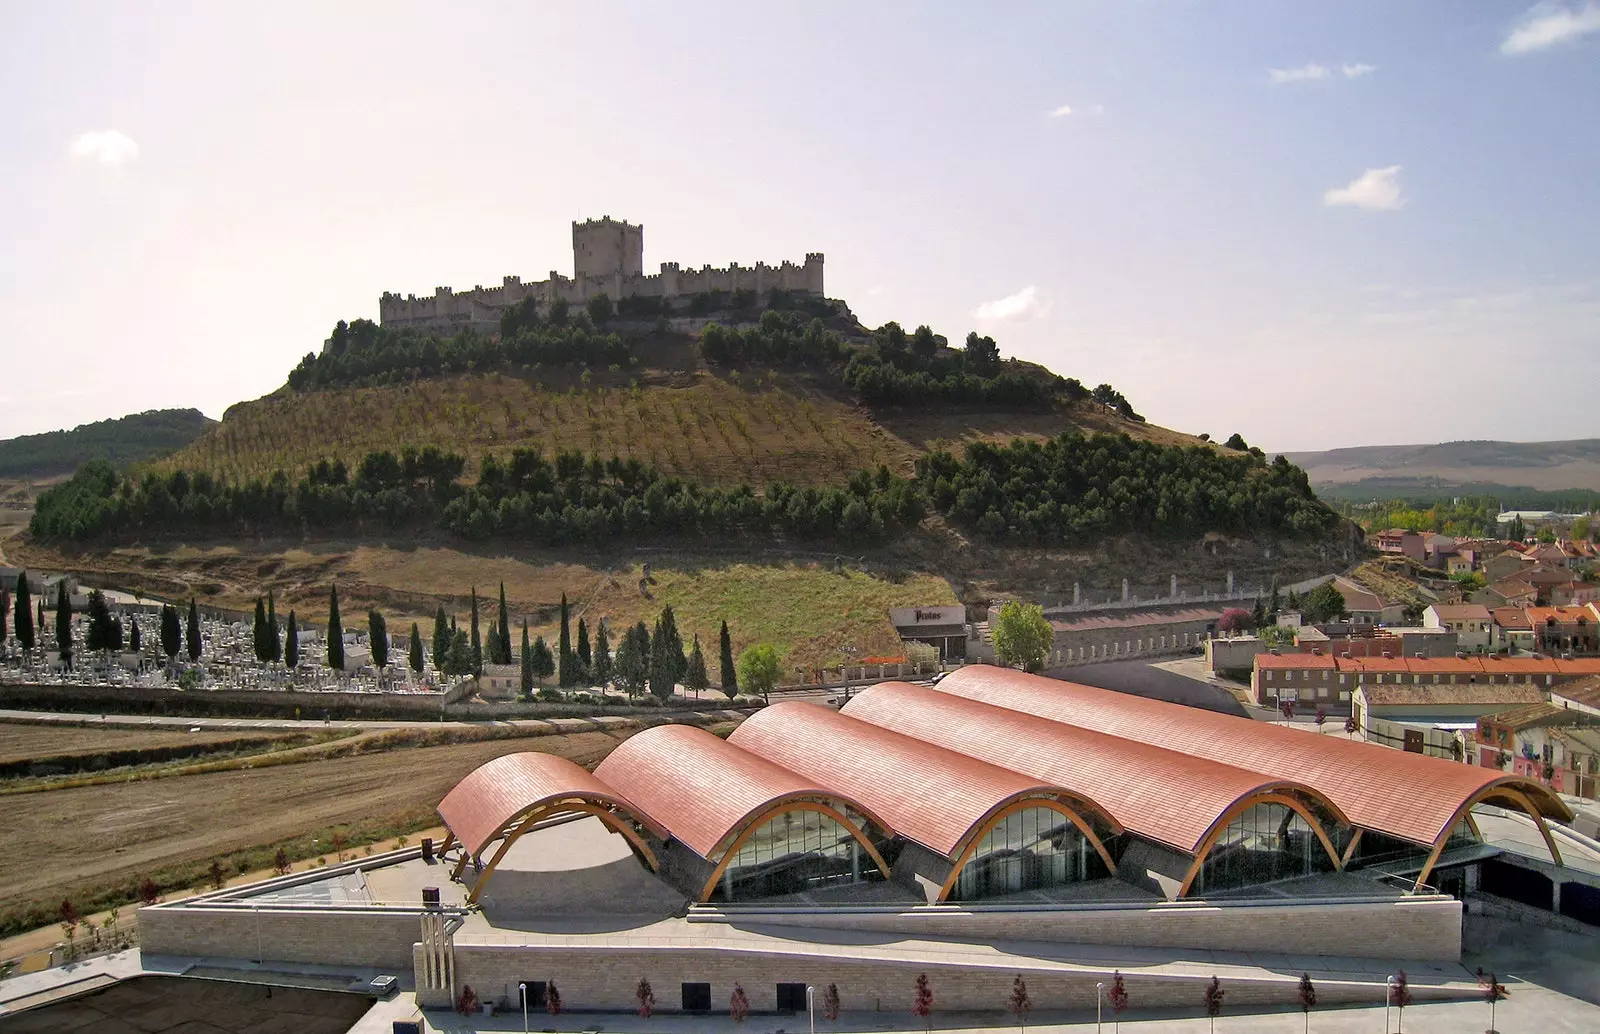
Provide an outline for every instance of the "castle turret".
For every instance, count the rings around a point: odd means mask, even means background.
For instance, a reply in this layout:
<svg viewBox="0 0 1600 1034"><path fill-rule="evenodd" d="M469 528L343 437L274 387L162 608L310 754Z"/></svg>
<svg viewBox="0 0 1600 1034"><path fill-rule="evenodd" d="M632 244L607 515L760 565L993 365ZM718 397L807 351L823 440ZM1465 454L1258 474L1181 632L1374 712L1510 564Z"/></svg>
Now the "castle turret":
<svg viewBox="0 0 1600 1034"><path fill-rule="evenodd" d="M605 217L572 223L575 279L590 277L612 280L616 274L637 276L643 274L642 251L642 226Z"/></svg>

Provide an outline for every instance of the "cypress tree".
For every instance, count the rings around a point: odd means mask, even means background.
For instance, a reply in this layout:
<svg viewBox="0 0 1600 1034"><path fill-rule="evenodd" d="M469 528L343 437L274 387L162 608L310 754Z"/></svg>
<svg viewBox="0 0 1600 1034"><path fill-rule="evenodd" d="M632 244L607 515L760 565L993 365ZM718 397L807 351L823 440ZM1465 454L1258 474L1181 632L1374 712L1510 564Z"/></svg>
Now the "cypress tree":
<svg viewBox="0 0 1600 1034"><path fill-rule="evenodd" d="M603 688L611 681L613 668L606 623L602 618L598 625L592 656L592 668L591 677L596 684Z"/></svg>
<svg viewBox="0 0 1600 1034"><path fill-rule="evenodd" d="M288 620L285 635L283 651L284 663L291 673L296 669L300 658L298 631L295 612L291 610Z"/></svg>
<svg viewBox="0 0 1600 1034"><path fill-rule="evenodd" d="M512 661L512 647L509 629L509 619L504 584L502 580L499 589L499 602L497 618L498 637L496 644L497 663L509 665Z"/></svg>
<svg viewBox="0 0 1600 1034"><path fill-rule="evenodd" d="M567 596L563 592L560 607L560 621L557 660L558 681L560 686L564 688L572 686L576 681L576 674L572 654L569 622L570 616Z"/></svg>
<svg viewBox="0 0 1600 1034"><path fill-rule="evenodd" d="M24 650L32 650L35 644L35 624L26 571L19 573L15 606L15 636Z"/></svg>
<svg viewBox="0 0 1600 1034"><path fill-rule="evenodd" d="M176 608L168 604L163 604L161 612L160 639L160 647L170 663L174 661L182 646L182 635L180 621Z"/></svg>
<svg viewBox="0 0 1600 1034"><path fill-rule="evenodd" d="M408 652L408 664L410 669L413 673L422 674L424 667L423 650L418 623L413 622L410 632L410 640Z"/></svg>
<svg viewBox="0 0 1600 1034"><path fill-rule="evenodd" d="M200 620L195 599L192 596L188 610L186 635L187 641L187 652L191 662L197 662L201 656L203 647Z"/></svg>
<svg viewBox="0 0 1600 1034"><path fill-rule="evenodd" d="M721 622L720 641L720 685L729 698L735 697L738 691L737 672L731 645L731 639L726 619Z"/></svg>
<svg viewBox="0 0 1600 1034"><path fill-rule="evenodd" d="M270 656L266 643L267 629L267 622L264 601L258 596L255 603L252 634L254 655L257 661L264 663L269 660Z"/></svg>
<svg viewBox="0 0 1600 1034"><path fill-rule="evenodd" d="M45 599L43 594L36 599L35 627L37 636L42 636L46 627L45 618Z"/></svg>
<svg viewBox="0 0 1600 1034"><path fill-rule="evenodd" d="M471 595L471 613L469 643L471 666L471 674L477 675L482 673L483 667L483 655L478 616L478 601L474 585Z"/></svg>
<svg viewBox="0 0 1600 1034"><path fill-rule="evenodd" d="M375 667L381 669L387 666L389 659L389 641L385 619L381 612L373 608L369 613L369 639L372 657Z"/></svg>
<svg viewBox="0 0 1600 1034"><path fill-rule="evenodd" d="M683 681L685 686L693 691L698 699L699 693L709 686L709 677L698 634L694 636L692 650L687 662L686 670Z"/></svg>
<svg viewBox="0 0 1600 1034"><path fill-rule="evenodd" d="M522 696L526 698L532 693L534 679L532 650L527 626L524 622L522 629L520 655L520 662L521 672L520 683Z"/></svg>
<svg viewBox="0 0 1600 1034"><path fill-rule="evenodd" d="M142 644L141 633L139 625L136 618L130 618L129 643L129 650L135 653L141 652Z"/></svg>
<svg viewBox="0 0 1600 1034"><path fill-rule="evenodd" d="M67 668L71 668L72 650L72 617L71 602L68 594L66 581L64 577L58 584L58 596L55 615L55 633L57 648L63 663Z"/></svg>
<svg viewBox="0 0 1600 1034"><path fill-rule="evenodd" d="M537 682L554 674L556 669L555 660L546 641L540 636L535 640L532 650L532 671Z"/></svg>
<svg viewBox="0 0 1600 1034"><path fill-rule="evenodd" d="M489 620L484 640L485 644L485 656L488 663L497 665L502 663L499 657L499 635L495 619L492 615Z"/></svg>
<svg viewBox="0 0 1600 1034"><path fill-rule="evenodd" d="M113 618L103 593L96 588L90 594L88 603L85 648L90 651L101 650L110 651L114 646Z"/></svg>
<svg viewBox="0 0 1600 1034"><path fill-rule="evenodd" d="M330 613L328 627L327 666L335 670L342 670L344 666L344 653L343 632L336 587L336 584L330 588Z"/></svg>
<svg viewBox="0 0 1600 1034"><path fill-rule="evenodd" d="M268 660L272 662L281 662L282 656L281 631L275 611L275 601L273 592L269 591L267 602L267 634Z"/></svg>
<svg viewBox="0 0 1600 1034"><path fill-rule="evenodd" d="M9 594L4 588L0 588L0 653L3 653L4 647L7 637L7 623L9 619L12 604Z"/></svg>
<svg viewBox="0 0 1600 1034"><path fill-rule="evenodd" d="M114 652L122 652L124 645L124 629L119 616L113 616L110 623L107 649Z"/></svg>
<svg viewBox="0 0 1600 1034"><path fill-rule="evenodd" d="M660 619L663 633L669 641L666 651L667 658L672 664L672 675L675 682L681 682L687 670L687 661L681 636L676 627L675 616L670 604L664 606Z"/></svg>
<svg viewBox="0 0 1600 1034"><path fill-rule="evenodd" d="M434 619L432 643L433 647L432 653L433 663L436 670L443 673L445 660L448 656L451 640L451 633L449 623L442 604L437 609Z"/></svg>
<svg viewBox="0 0 1600 1034"><path fill-rule="evenodd" d="M580 617L577 628L578 632L577 636L576 657L580 678L586 679L591 677L592 667L592 655L588 629L584 619Z"/></svg>
<svg viewBox="0 0 1600 1034"><path fill-rule="evenodd" d="M681 641L677 633L671 608L667 605L658 619L651 641L649 660L649 687L651 694L664 701L670 699L674 692L682 670L685 665Z"/></svg>

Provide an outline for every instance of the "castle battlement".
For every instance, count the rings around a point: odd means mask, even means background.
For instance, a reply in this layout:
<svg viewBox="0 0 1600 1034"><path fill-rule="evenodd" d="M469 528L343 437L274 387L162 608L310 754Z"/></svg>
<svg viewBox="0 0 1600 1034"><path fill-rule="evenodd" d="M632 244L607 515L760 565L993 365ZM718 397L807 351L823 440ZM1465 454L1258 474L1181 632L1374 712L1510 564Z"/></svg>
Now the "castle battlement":
<svg viewBox="0 0 1600 1034"><path fill-rule="evenodd" d="M449 286L437 286L431 297L385 291L380 297L380 322L387 327L415 327L434 333L453 333L469 327L487 333L497 332L501 310L531 297L544 309L559 299L578 306L603 293L616 302L631 296L673 300L711 292L755 291L759 296L775 290L824 298L823 253L809 251L800 265L786 259L776 266L760 260L753 267L731 262L725 267L682 268L678 262L661 262L658 274L643 273L643 226L605 216L573 222L574 276L568 277L553 269L546 280L525 282L518 276L505 274L499 286L476 285L471 291L455 292Z"/></svg>

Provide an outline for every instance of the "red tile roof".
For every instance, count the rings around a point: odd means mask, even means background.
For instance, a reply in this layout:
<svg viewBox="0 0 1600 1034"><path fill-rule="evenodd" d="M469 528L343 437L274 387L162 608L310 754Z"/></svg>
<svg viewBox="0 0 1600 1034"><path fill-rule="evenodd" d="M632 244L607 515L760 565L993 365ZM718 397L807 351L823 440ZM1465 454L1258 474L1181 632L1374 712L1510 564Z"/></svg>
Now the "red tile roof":
<svg viewBox="0 0 1600 1034"><path fill-rule="evenodd" d="M1559 798L1537 782L1409 752L1293 730L1244 718L1061 681L987 665L970 665L949 674L936 685L936 690L1043 717L1052 721L1149 744L1314 787L1345 812L1356 825L1424 845L1450 833L1454 817L1469 800L1500 785L1513 786L1527 795L1545 814L1569 820L1571 814Z"/></svg>
<svg viewBox="0 0 1600 1034"><path fill-rule="evenodd" d="M1123 828L1190 854L1196 851L1211 828L1235 803L1252 795L1280 789L1309 800L1336 817L1339 813L1321 795L1293 778L1277 778L1153 745L1070 726L918 686L892 682L878 684L856 694L842 713L972 757L977 757L1103 803Z"/></svg>
<svg viewBox="0 0 1600 1034"><path fill-rule="evenodd" d="M1256 655L1256 666L1262 669L1333 669L1335 665L1335 658L1328 654L1297 653L1277 654L1265 653Z"/></svg>
<svg viewBox="0 0 1600 1034"><path fill-rule="evenodd" d="M1050 797L1067 805L1091 826L1120 832L1120 825L1099 805L1065 788L897 733L818 704L790 701L768 706L746 720L729 737L729 743L860 801L898 833L952 860L993 814L1012 802L1029 797Z"/></svg>

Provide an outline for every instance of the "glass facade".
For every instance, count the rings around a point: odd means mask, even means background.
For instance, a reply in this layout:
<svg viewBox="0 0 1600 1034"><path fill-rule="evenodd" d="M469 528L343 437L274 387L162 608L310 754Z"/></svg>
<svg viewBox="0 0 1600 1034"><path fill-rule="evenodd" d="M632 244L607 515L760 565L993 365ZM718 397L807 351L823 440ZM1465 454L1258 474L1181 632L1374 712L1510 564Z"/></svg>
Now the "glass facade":
<svg viewBox="0 0 1600 1034"><path fill-rule="evenodd" d="M948 900L967 901L1062 885L1109 875L1104 864L1091 843L1071 820L1060 812L1043 806L1014 811L994 825L978 842L951 891Z"/></svg>
<svg viewBox="0 0 1600 1034"><path fill-rule="evenodd" d="M833 818L813 809L788 810L766 821L743 844L725 869L711 900L724 902L747 901L798 893L813 889L884 879L874 860L852 833ZM855 816L848 816L852 822L860 822Z"/></svg>
<svg viewBox="0 0 1600 1034"><path fill-rule="evenodd" d="M1189 890L1189 896L1282 880L1332 870L1335 866L1315 831L1298 812L1283 804L1264 802L1250 807L1236 817L1214 843Z"/></svg>
<svg viewBox="0 0 1600 1034"><path fill-rule="evenodd" d="M1432 849L1428 847L1368 830L1363 832L1361 840L1347 867L1353 869L1370 868L1404 873L1413 872L1424 864ZM1446 845L1445 851L1471 846L1480 842L1464 818L1454 827Z"/></svg>

